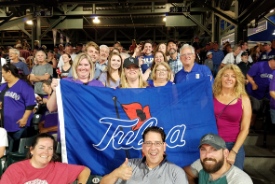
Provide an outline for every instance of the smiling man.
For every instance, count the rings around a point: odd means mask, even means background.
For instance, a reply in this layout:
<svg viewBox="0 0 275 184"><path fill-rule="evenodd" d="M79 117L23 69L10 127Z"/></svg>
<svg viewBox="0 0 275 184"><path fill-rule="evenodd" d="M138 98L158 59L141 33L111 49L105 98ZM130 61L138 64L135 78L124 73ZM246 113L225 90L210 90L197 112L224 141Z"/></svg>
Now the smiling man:
<svg viewBox="0 0 275 184"><path fill-rule="evenodd" d="M212 85L213 83L213 78L212 74L210 70L207 66L203 65L200 65L195 62L195 52L194 48L190 45L188 44L186 44L182 46L180 50L180 59L182 63L183 67L175 76L174 83L179 83L194 80L206 77L208 77L211 82Z"/></svg>
<svg viewBox="0 0 275 184"><path fill-rule="evenodd" d="M126 158L125 162L118 168L109 174L103 177L100 184L141 184L139 183L146 184L158 183L161 184L186 184L188 183L186 175L184 171L179 167L171 162L167 161L165 153L166 147L165 139L166 137L164 130L158 127L154 126L146 129L143 134L143 139L142 152L144 153L145 157L138 159L131 159L129 160Z"/></svg>
<svg viewBox="0 0 275 184"><path fill-rule="evenodd" d="M192 164L183 168L187 174L188 179L190 184L195 184L194 178L199 178L199 184L210 184L208 183L215 184L252 184L250 177L246 173L235 166L228 163L227 160L229 153L228 149L226 147L225 141L218 135L210 133L205 135L201 138L199 147L200 151L200 158Z"/></svg>

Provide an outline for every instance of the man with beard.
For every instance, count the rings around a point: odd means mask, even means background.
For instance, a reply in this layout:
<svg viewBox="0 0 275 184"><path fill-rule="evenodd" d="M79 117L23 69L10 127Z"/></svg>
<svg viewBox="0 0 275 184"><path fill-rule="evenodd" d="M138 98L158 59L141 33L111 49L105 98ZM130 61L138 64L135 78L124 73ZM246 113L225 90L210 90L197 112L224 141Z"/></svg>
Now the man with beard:
<svg viewBox="0 0 275 184"><path fill-rule="evenodd" d="M200 158L190 165L183 168L188 176L189 184L193 184L195 183L194 179L197 178L199 179L199 184L209 184L207 183L216 184L252 184L252 180L250 178L246 173L235 166L228 163L227 158L229 154L229 150L226 147L225 141L218 135L210 133L205 135L201 138L199 147L200 151Z"/></svg>
<svg viewBox="0 0 275 184"><path fill-rule="evenodd" d="M167 43L167 49L168 53L170 56L169 61L168 59L168 63L174 75L179 71L182 70L183 66L181 61L180 58L180 53L177 52L178 49L177 42L173 40L169 40Z"/></svg>
<svg viewBox="0 0 275 184"><path fill-rule="evenodd" d="M99 59L95 64L95 77L93 78L97 79L100 75L102 72L106 71L108 62L108 58L110 50L108 46L104 45L102 45L98 48L100 49L99 55Z"/></svg>

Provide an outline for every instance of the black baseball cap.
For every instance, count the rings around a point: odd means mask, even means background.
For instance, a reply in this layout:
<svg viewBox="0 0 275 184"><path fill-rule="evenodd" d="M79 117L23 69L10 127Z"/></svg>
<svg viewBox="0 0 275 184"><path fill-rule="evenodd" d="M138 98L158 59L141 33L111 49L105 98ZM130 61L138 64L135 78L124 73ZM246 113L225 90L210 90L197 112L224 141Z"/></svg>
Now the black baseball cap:
<svg viewBox="0 0 275 184"><path fill-rule="evenodd" d="M129 57L125 59L123 64L123 68L129 67L128 66L133 64L139 67L139 62L136 58L130 57Z"/></svg>
<svg viewBox="0 0 275 184"><path fill-rule="evenodd" d="M246 52L242 52L241 56L248 55L248 52L244 51Z"/></svg>
<svg viewBox="0 0 275 184"><path fill-rule="evenodd" d="M268 41L264 43L263 46L271 45L271 43L272 42Z"/></svg>
<svg viewBox="0 0 275 184"><path fill-rule="evenodd" d="M65 45L65 47L70 46L72 46L72 43L71 42L67 42Z"/></svg>
<svg viewBox="0 0 275 184"><path fill-rule="evenodd" d="M82 43L78 43L77 46L83 47L83 44Z"/></svg>
<svg viewBox="0 0 275 184"><path fill-rule="evenodd" d="M209 133L205 135L200 139L200 144L198 148L199 150L200 148L203 144L207 144L213 147L218 150L222 149L226 149L226 145L225 142L219 135L211 133Z"/></svg>

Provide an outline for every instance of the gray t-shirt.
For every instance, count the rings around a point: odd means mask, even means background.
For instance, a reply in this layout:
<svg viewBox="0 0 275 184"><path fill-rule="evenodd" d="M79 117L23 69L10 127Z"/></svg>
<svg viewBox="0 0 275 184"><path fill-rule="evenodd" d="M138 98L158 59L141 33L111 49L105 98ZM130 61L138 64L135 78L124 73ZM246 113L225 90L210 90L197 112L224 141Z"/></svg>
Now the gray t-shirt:
<svg viewBox="0 0 275 184"><path fill-rule="evenodd" d="M207 173L203 170L202 163L201 165L200 159L198 159L192 164L191 165L191 170L194 175L198 177L199 177L199 184L207 184L211 182L211 184L219 183L232 184L253 184L252 180L251 179L246 173L235 166L231 164L231 168L218 179L213 181L211 175Z"/></svg>
<svg viewBox="0 0 275 184"><path fill-rule="evenodd" d="M108 86L107 77L107 73L106 72L102 72L104 73L100 73L102 74L100 75L98 80L104 83L106 87L115 87L119 86L120 82L120 79L119 79L114 83L110 78L109 81L110 86L109 84Z"/></svg>
<svg viewBox="0 0 275 184"><path fill-rule="evenodd" d="M204 65L208 66L211 71L213 70L213 60L211 59L206 59L204 63Z"/></svg>
<svg viewBox="0 0 275 184"><path fill-rule="evenodd" d="M164 159L160 165L152 169L149 169L146 163L145 156L144 158L136 159L129 159L128 166L132 167L133 168L133 172L131 178L127 181L119 179L116 182L116 184L188 184L188 182L186 174L183 169L176 165L168 161L167 161L165 157Z"/></svg>
<svg viewBox="0 0 275 184"><path fill-rule="evenodd" d="M35 65L32 70L31 74L38 75L42 76L43 75L46 73L47 73L52 76L53 76L53 70L52 66L48 64L43 64L45 65ZM35 82L34 86L34 90L36 94L39 94L46 95L42 89L43 83L43 81L38 81L40 82Z"/></svg>

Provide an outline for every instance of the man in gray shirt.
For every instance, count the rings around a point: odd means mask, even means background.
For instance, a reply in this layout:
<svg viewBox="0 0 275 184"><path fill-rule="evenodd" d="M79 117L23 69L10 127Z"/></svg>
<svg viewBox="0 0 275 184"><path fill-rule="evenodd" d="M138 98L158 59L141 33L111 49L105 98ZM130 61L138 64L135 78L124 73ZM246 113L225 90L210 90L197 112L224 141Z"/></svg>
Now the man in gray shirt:
<svg viewBox="0 0 275 184"><path fill-rule="evenodd" d="M229 153L228 149L226 147L225 141L218 135L210 133L205 135L201 138L199 147L200 151L200 158L192 164L183 168L187 174L188 179L190 184L195 184L194 179L199 177L199 184L209 184L207 183L216 184L253 184L252 180L246 173L235 166L228 163L227 160Z"/></svg>
<svg viewBox="0 0 275 184"><path fill-rule="evenodd" d="M42 90L43 82L44 81L49 80L50 78L53 74L53 70L52 66L47 63L46 59L46 55L44 51L37 51L35 58L37 59L38 65L36 65L34 66L30 75L30 79L33 83L34 81L34 89L35 93L41 96L43 96L48 95Z"/></svg>
<svg viewBox="0 0 275 184"><path fill-rule="evenodd" d="M146 129L143 133L143 139L142 152L145 154L145 158L133 159L126 159L124 163L118 168L109 174L104 176L101 181L101 184L149 184L167 184L188 184L187 178L185 172L178 166L166 160L166 156L164 153L166 149L166 145L165 140L166 136L162 128L154 126Z"/></svg>

